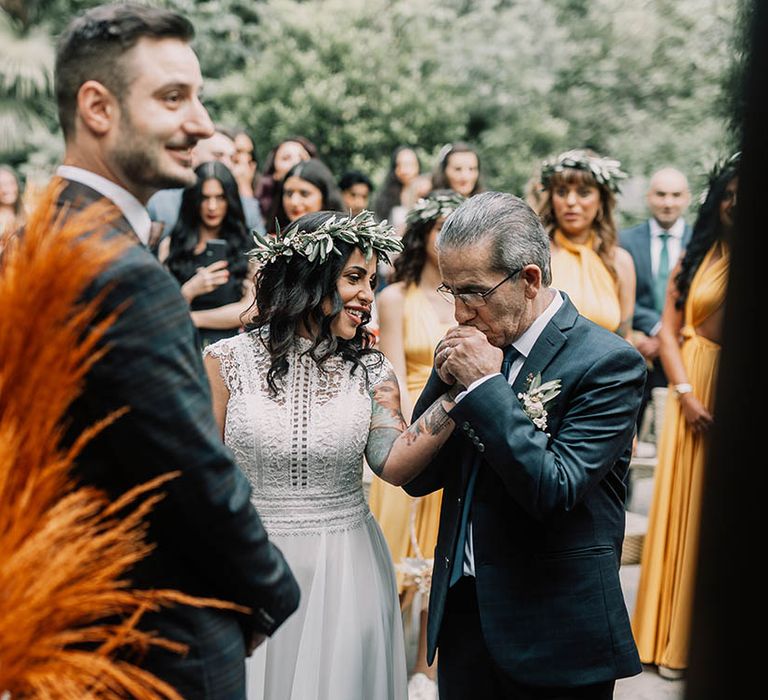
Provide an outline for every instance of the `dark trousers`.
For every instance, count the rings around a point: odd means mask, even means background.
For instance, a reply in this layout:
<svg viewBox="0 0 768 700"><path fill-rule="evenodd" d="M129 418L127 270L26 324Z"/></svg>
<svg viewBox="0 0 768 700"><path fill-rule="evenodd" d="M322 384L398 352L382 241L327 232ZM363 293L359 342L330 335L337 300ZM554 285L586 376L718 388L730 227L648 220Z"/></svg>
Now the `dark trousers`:
<svg viewBox="0 0 768 700"><path fill-rule="evenodd" d="M557 700L612 700L615 681L571 688L526 686L513 682L493 661L485 644L481 628L474 579L464 575L448 592L439 639L438 668L438 689L440 700Z"/></svg>

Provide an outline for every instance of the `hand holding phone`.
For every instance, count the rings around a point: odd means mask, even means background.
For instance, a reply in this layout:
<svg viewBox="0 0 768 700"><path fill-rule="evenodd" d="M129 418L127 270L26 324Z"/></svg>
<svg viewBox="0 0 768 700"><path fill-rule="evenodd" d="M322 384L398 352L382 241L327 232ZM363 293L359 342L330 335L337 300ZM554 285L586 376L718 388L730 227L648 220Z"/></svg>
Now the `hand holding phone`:
<svg viewBox="0 0 768 700"><path fill-rule="evenodd" d="M205 261L205 266L208 266L215 262L227 260L227 242L223 239L212 239L206 242L206 246L204 251Z"/></svg>

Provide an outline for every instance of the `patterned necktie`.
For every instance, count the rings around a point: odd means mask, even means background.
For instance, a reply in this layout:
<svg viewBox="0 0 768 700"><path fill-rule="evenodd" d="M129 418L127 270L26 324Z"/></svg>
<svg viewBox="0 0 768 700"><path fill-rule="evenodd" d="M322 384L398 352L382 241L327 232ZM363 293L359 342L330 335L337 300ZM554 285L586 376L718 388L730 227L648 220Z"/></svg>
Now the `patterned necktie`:
<svg viewBox="0 0 768 700"><path fill-rule="evenodd" d="M667 232L660 233L661 246L655 283L655 303L656 309L660 314L663 310L665 301L667 284L669 275L669 257L668 240L671 235Z"/></svg>
<svg viewBox="0 0 768 700"><path fill-rule="evenodd" d="M477 452L474 457L474 461L463 499L461 517L452 566L449 586L453 586L463 575L464 553L466 541L471 502L477 477L482 459L481 453ZM520 356L519 351L512 346L507 346L504 351L504 358L501 369L503 376L508 379L511 366L515 359Z"/></svg>

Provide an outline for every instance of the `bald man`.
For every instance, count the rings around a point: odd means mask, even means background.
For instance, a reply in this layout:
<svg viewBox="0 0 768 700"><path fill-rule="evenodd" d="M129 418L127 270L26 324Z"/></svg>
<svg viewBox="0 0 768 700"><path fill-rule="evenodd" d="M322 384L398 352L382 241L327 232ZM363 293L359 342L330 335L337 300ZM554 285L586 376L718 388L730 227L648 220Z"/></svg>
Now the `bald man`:
<svg viewBox="0 0 768 700"><path fill-rule="evenodd" d="M638 416L639 427L653 388L668 385L659 357L659 344L657 336L669 273L673 268L690 237L692 231L683 216L690 203L691 196L686 176L680 170L670 167L665 167L655 172L651 177L647 194L647 203L652 216L642 223L620 232L620 245L630 253L634 261L636 276L636 299L633 323L635 346L647 360L649 367L644 396Z"/></svg>

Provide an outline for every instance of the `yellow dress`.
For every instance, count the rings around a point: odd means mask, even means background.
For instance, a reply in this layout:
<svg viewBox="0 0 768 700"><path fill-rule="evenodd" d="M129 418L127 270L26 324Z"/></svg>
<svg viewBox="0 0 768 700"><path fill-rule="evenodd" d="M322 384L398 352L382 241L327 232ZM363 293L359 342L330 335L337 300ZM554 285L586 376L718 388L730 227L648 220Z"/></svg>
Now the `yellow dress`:
<svg viewBox="0 0 768 700"><path fill-rule="evenodd" d="M603 262L594 250L595 235L593 231L586 243L582 244L572 242L558 230L554 233L554 241L558 248L551 261L552 275L552 286L567 293L580 314L612 332L620 326L621 314L617 280L613 278Z"/></svg>
<svg viewBox="0 0 768 700"><path fill-rule="evenodd" d="M709 433L694 434L688 427L676 396L670 392L662 431L647 533L644 543L637 600L633 620L633 630L642 662L678 669L687 669L689 637L696 569L705 460L709 445ZM706 255L693 278L684 309L681 352L682 360L695 395L709 411L713 411L720 352L720 345L696 334L695 329L725 302L729 262L728 250L724 244L716 243ZM723 256L710 267L709 262L717 249Z"/></svg>
<svg viewBox="0 0 768 700"><path fill-rule="evenodd" d="M438 491L421 498L413 498L402 489L375 478L371 485L369 501L370 507L382 530L389 546L394 564L399 564L406 557L417 557L421 555L426 559L432 558L437 539L442 491ZM416 402L431 373L433 362L434 348L453 322L443 324L437 320L431 302L416 285L410 284L405 291L403 314L404 320L403 339L406 362L407 387L412 403ZM397 577L399 594L404 591L404 575L399 571ZM414 532L419 551L414 546L411 535L411 522L412 518Z"/></svg>

